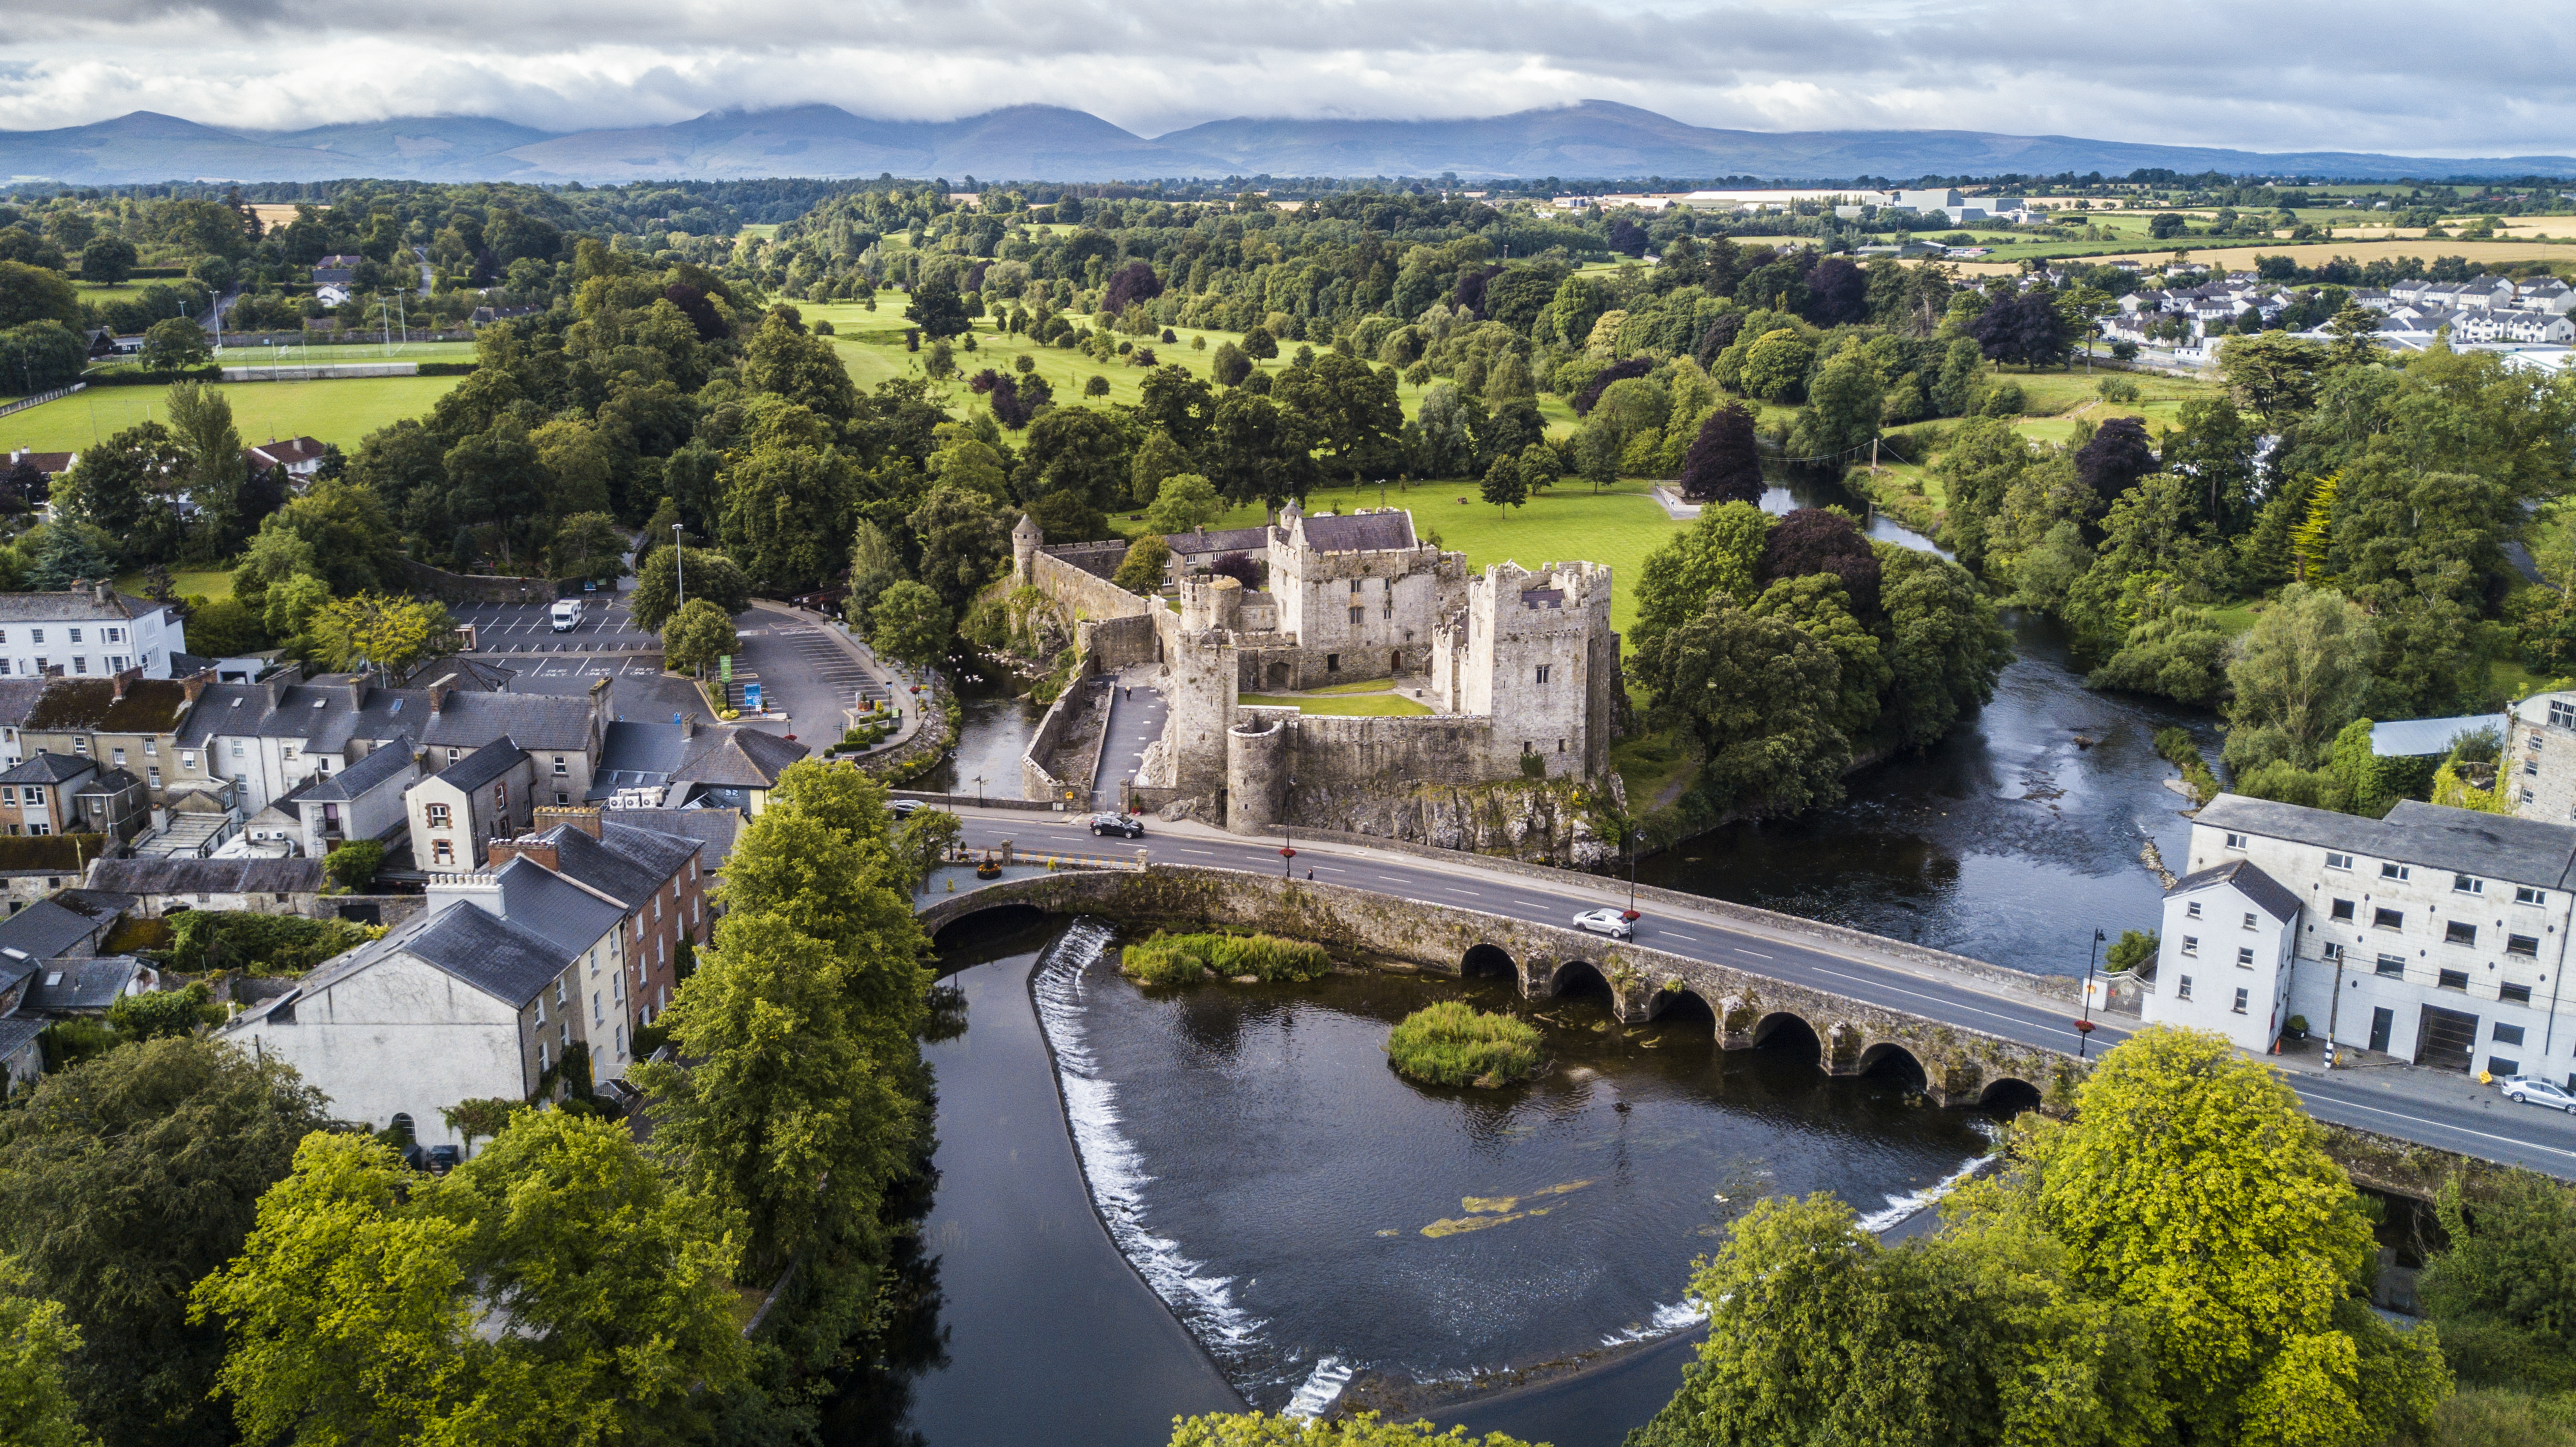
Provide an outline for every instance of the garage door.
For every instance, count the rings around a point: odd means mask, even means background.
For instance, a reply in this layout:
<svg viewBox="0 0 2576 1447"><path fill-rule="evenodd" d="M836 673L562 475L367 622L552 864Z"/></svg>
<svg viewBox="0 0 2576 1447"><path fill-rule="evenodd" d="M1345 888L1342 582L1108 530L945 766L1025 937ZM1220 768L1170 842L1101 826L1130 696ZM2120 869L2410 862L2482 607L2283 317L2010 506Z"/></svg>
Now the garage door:
<svg viewBox="0 0 2576 1447"><path fill-rule="evenodd" d="M2415 1060L2418 1065L2467 1071L2477 1040L2478 1017L2464 1012L2428 1005L2422 1007Z"/></svg>

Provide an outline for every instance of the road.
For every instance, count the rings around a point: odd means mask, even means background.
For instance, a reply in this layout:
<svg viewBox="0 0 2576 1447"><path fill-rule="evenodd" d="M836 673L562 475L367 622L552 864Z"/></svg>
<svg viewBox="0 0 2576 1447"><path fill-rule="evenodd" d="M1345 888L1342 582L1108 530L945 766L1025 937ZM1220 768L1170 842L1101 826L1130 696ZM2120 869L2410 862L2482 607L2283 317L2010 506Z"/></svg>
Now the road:
<svg viewBox="0 0 2576 1447"><path fill-rule="evenodd" d="M1650 914L1638 922L1637 943L1712 963L1723 964L2028 1044L2073 1051L2081 1041L2065 1005L1987 989L1931 968L1902 967L1839 952L1827 943L1737 926L1719 918ZM2285 1067L2283 1077L2317 1118L2576 1180L2576 1118L2512 1104L2462 1079L2406 1067L2322 1073ZM1330 883L1535 922L1563 925L1578 910L1620 901L1615 881L1568 874L1565 883L1354 848L1337 843L1297 845L1294 869ZM1161 825L1144 841L1099 841L1075 830L1068 815L967 808L958 810L967 846L980 849L1010 839L1020 853L1061 853L1131 860L1140 846L1157 862L1259 870L1280 869L1279 836L1241 838L1191 826ZM2097 1017L2091 1048L2107 1049L2132 1033L2128 1016Z"/></svg>

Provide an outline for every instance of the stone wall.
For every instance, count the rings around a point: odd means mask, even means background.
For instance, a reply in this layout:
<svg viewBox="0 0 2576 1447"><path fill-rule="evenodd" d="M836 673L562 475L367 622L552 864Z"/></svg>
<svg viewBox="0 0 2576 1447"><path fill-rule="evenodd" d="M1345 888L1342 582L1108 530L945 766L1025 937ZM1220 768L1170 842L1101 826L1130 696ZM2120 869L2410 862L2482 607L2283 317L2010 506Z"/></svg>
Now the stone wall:
<svg viewBox="0 0 2576 1447"><path fill-rule="evenodd" d="M1112 578L1125 557L1130 545L1125 539L1042 545L1041 553L1069 564L1104 580Z"/></svg>
<svg viewBox="0 0 2576 1447"><path fill-rule="evenodd" d="M1085 667L1094 673L1113 674L1127 667L1154 663L1163 656L1156 620L1147 614L1083 622L1078 628L1078 644L1083 650Z"/></svg>
<svg viewBox="0 0 2576 1447"><path fill-rule="evenodd" d="M1588 868L1616 860L1618 845L1596 829L1594 805L1585 792L1593 786L1556 777L1541 781L1511 780L1477 785L1421 784L1405 787L1382 786L1364 791L1306 790L1301 779L1297 827L1357 836L1378 843L1408 841L1427 850L1450 850L1563 867ZM1616 774L1608 775L1611 808L1624 808L1624 793Z"/></svg>
<svg viewBox="0 0 2576 1447"><path fill-rule="evenodd" d="M1847 1076L1910 1063L1921 1071L1927 1093L1942 1104L1972 1104L2015 1083L2045 1099L2062 1100L2087 1069L2077 1058L1741 970L1561 928L1343 887L1230 870L1156 864L1144 872L1073 872L1009 881L940 900L921 915L930 931L982 909L1018 904L1058 913L1091 913L1138 925L1268 932L1318 943L1340 958L1368 964L1398 964L1453 975L1499 968L1529 997L1551 996L1567 990L1588 968L1608 984L1617 1017L1634 1024L1671 1012L1694 996L1715 1018L1715 1032L1725 1048L1750 1048L1794 1020L1815 1035L1827 1073Z"/></svg>
<svg viewBox="0 0 2576 1447"><path fill-rule="evenodd" d="M444 602L473 603L524 603L551 602L557 595L556 585L547 579L455 574L405 557L400 562L402 579L409 592Z"/></svg>
<svg viewBox="0 0 2576 1447"><path fill-rule="evenodd" d="M1030 556L1031 583L1071 611L1076 621L1144 616L1157 605L1115 586L1105 577L1095 574L1077 563L1059 557L1044 549Z"/></svg>
<svg viewBox="0 0 2576 1447"><path fill-rule="evenodd" d="M1059 756L1081 717L1080 688L1066 688L1044 714L1020 761L1022 796L1028 800L1063 800L1066 782L1050 771L1048 764Z"/></svg>

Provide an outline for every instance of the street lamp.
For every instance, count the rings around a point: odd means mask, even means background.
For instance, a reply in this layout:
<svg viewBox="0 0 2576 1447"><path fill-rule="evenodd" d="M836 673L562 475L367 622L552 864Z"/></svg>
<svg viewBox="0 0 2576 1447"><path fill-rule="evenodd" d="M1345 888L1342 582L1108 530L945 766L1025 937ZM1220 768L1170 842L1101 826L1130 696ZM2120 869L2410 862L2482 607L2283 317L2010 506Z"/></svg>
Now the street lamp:
<svg viewBox="0 0 2576 1447"><path fill-rule="evenodd" d="M2088 948L2088 965L2082 1005L2083 1015L2074 1025L2079 1035L2079 1058L2086 1058L2089 1047L2089 1036L2095 1028L2089 1017L2095 966L2101 946L2107 935L2098 927L2092 934L2091 944Z"/></svg>
<svg viewBox="0 0 2576 1447"><path fill-rule="evenodd" d="M1288 822L1286 806L1282 808L1282 820L1283 846L1280 851L1283 861L1283 880L1289 879L1296 852L1293 847L1293 826ZM1293 775L1287 778L1287 796L1283 801L1283 806L1293 802L1294 780Z"/></svg>
<svg viewBox="0 0 2576 1447"><path fill-rule="evenodd" d="M1641 915L1636 907L1637 869L1638 858L1636 833L1640 819L1636 816L1631 815L1622 817L1622 825L1628 847L1630 867L1630 893L1627 908L1622 918L1632 926Z"/></svg>

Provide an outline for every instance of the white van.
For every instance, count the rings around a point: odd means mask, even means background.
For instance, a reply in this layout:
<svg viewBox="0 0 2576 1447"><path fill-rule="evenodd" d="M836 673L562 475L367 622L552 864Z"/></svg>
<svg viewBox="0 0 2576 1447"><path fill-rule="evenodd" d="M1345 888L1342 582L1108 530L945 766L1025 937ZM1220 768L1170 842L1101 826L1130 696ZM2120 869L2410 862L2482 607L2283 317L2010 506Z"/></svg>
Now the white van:
<svg viewBox="0 0 2576 1447"><path fill-rule="evenodd" d="M575 598L557 600L552 606L550 616L552 631L559 633L571 631L583 621L585 610L582 600Z"/></svg>

